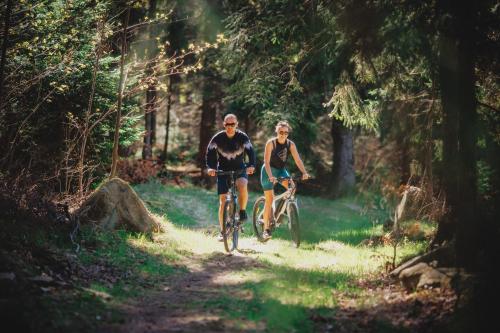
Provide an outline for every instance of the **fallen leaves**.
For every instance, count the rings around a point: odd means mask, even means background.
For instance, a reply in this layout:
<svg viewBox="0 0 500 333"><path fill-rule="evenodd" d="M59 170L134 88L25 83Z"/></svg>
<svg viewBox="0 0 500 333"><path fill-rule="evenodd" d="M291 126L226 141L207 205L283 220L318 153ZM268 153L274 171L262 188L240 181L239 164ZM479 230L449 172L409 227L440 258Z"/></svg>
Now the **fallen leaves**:
<svg viewBox="0 0 500 333"><path fill-rule="evenodd" d="M413 293L408 293L399 285L388 279L359 279L354 286L361 290L357 293L333 291L332 295L337 300L338 308L329 316L319 316L313 313L310 318L316 323L317 330L328 332L374 332L373 328L381 325L385 327L404 328L410 331L427 331L432 327L441 323L453 313L456 300L456 294L451 289L429 288Z"/></svg>

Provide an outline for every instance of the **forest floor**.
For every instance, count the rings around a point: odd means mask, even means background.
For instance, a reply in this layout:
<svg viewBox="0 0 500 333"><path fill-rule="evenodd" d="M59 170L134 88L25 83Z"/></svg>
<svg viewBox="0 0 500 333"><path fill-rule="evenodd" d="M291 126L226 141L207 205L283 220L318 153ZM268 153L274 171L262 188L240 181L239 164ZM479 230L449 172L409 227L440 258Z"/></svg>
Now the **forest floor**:
<svg viewBox="0 0 500 333"><path fill-rule="evenodd" d="M431 289L409 292L387 276L385 268L392 259L392 246L382 244L362 245L366 239L374 240L383 234L382 225L386 213L380 207L352 198L335 201L310 197L299 197L303 241L299 249L293 247L286 228L281 226L266 245L257 241L251 232L251 222L246 223L245 233L240 241L240 251L229 255L224 252L222 243L217 242L216 210L217 200L215 193L191 186L180 188L152 182L134 187L153 213L162 217L165 231L149 239L143 235L124 232L104 233L84 227L79 236L80 252L76 253L54 234L31 235L35 241L30 250L16 248L16 244L11 240L1 254L8 265L2 271L0 282L11 291L2 302L16 300L1 310L3 316L8 316L13 324L28 331L121 332L437 332L454 331L452 321L456 296L451 290ZM423 251L427 243L423 240L407 241L398 246L397 262ZM19 263L32 264L30 269L20 268ZM249 203L253 203L257 195L252 193Z"/></svg>

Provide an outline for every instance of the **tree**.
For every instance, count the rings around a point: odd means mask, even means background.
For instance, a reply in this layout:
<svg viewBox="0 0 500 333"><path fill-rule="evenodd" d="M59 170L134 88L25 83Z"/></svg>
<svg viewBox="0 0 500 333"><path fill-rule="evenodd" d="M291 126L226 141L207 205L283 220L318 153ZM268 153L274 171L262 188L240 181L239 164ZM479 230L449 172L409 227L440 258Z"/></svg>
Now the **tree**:
<svg viewBox="0 0 500 333"><path fill-rule="evenodd" d="M444 129L443 144L443 163L446 170L446 175L443 180L448 204L448 212L445 220L440 226L438 237L448 238L449 235L444 236L440 234L452 232L456 233L457 255L458 264L469 269L474 268L477 262L478 236L478 227L475 222L477 216L476 163L477 122L476 103L474 84L474 27L477 17L477 8L471 3L462 3L458 5L453 2L444 0L439 2L441 15L443 22L440 30L439 43L440 52L439 59L439 73L443 111L443 125Z"/></svg>
<svg viewBox="0 0 500 333"><path fill-rule="evenodd" d="M146 61L148 62L146 70L147 81L146 102L144 115L145 121L145 127L144 142L142 154L143 159L152 159L153 155L153 150L156 140L156 117L158 101L158 93L157 89L158 81L156 77L154 67L155 69L156 63L152 60L156 53L157 46L154 43L155 39L158 35L157 29L154 29L155 25L148 25L148 39L146 49L148 59ZM155 16L157 9L157 0L150 0L149 3L148 14L150 18Z"/></svg>
<svg viewBox="0 0 500 333"><path fill-rule="evenodd" d="M11 16L12 2L11 0L7 0L4 16L4 25L2 43L1 49L0 68L0 107L1 109L2 101L3 84L4 78L4 74L6 58L6 53L8 45L9 38L10 20Z"/></svg>
<svg viewBox="0 0 500 333"><path fill-rule="evenodd" d="M214 133L216 122L217 111L221 109L223 96L224 82L221 72L220 64L217 63L221 55L219 49L212 49L203 54L203 68L200 74L202 99L199 138L199 142L197 158L197 164L202 170L202 176L205 165L205 155L208 144ZM200 20L200 27L198 31L199 38L212 42L216 41L220 42L221 38L220 34L222 29L222 1L218 0L212 0L206 2L206 8L203 9L203 14Z"/></svg>
<svg viewBox="0 0 500 333"><path fill-rule="evenodd" d="M25 1L13 4L9 46L6 51L2 98L3 102L0 108L0 122L2 126L0 133L2 168L2 175L9 179L18 179L29 184L32 179L47 179L39 186L47 186L52 190L72 192L76 189L88 188L93 182L104 177L109 163L111 148L108 137L111 120L109 116L117 107L113 89L119 78L115 69L116 58L109 46L115 22L112 18L121 10L110 1L93 2L88 0L80 0L69 2L56 0L48 2ZM124 113L121 142L124 146L133 140L138 131L134 128L136 121L132 116L135 106L134 102L128 101L123 105ZM99 48L101 52L96 63L96 52Z"/></svg>
<svg viewBox="0 0 500 333"><path fill-rule="evenodd" d="M121 125L121 110L123 98L124 80L124 75L125 57L127 41L127 31L129 22L130 14L131 9L128 7L125 15L124 22L122 28L121 45L120 68L120 78L118 87L117 100L118 101L115 122L112 159L112 163L111 167L110 178L116 177L117 166L119 158L118 150L119 144L119 133Z"/></svg>

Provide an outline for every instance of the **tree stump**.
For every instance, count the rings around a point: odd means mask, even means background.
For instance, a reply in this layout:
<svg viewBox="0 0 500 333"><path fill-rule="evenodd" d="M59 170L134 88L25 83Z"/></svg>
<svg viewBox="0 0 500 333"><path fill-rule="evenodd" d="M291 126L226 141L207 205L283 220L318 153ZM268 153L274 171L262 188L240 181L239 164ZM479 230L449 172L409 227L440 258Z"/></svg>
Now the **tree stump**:
<svg viewBox="0 0 500 333"><path fill-rule="evenodd" d="M142 201L128 183L118 178L114 178L100 185L76 212L75 216L79 219L81 223L93 223L100 226L105 229L110 230L122 228L132 231L147 233L156 232L160 231L160 225L150 213L147 209Z"/></svg>

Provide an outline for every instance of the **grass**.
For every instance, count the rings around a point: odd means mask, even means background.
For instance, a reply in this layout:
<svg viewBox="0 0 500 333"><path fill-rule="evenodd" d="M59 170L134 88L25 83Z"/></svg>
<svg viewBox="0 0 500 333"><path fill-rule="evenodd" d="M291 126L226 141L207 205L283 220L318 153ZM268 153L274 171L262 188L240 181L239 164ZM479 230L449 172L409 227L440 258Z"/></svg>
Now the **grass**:
<svg viewBox="0 0 500 333"><path fill-rule="evenodd" d="M313 331L313 326L309 318L312 311L333 311L338 305L332 294L333 289L356 296L361 291L355 287L354 281L382 273L385 262L392 262L393 248L389 246L368 247L360 245L361 241L372 236L379 236L383 233L381 222L387 212L373 209L367 211L361 202L348 198L333 200L299 196L300 216L302 243L299 249L293 247L286 226L282 226L273 235L273 239L264 245L256 241L249 221L239 243L241 251L238 255L248 258L265 266L249 267L231 272L232 277L226 277L227 290L222 284L220 296L194 305L218 309L229 319L245 318L249 320L265 322L268 330L287 331ZM162 211L168 226L167 233L159 238L172 241L185 251L208 257L215 252L223 252L223 246L215 240L213 234L200 232L200 228L217 230L216 212L218 203L215 191L208 191L193 187L181 188L167 187L155 182L136 186L136 190L146 201L151 210L159 211L164 207L170 207ZM405 241L399 246L397 260L423 251L426 243ZM260 193L250 193L248 211Z"/></svg>
<svg viewBox="0 0 500 333"><path fill-rule="evenodd" d="M217 291L202 299L184 299L182 307L214 310L224 321L233 323L233 328L238 329L245 321L254 323L254 329L282 332L309 332L315 330L310 314L333 313L339 306L335 293L344 293L358 299L362 291L355 285L357 280L376 276L383 272L386 262L392 262L393 249L389 246L368 247L360 244L364 239L383 234L381 222L387 212L366 208L364 203L354 198L335 200L307 197L298 195L302 242L299 249L293 247L286 224L277 229L269 243L259 243L253 234L250 221L246 225L246 231L240 239L239 251L232 258L244 260L241 265L212 272L214 276L207 288ZM72 292L54 292L40 296L40 303L35 303L33 310L41 303L46 312L39 312L41 331L52 330L92 331L99 321L116 322L124 320L121 308L123 304L147 298L148 294L168 285L171 278L191 274L185 264L195 257L203 271L223 253L223 244L216 241L218 199L216 193L192 186L180 188L153 182L133 186L149 209L163 219L164 233L155 235L153 240L144 235L122 231L106 232L84 227L78 237L83 246L76 259L92 274L85 280L76 283L77 289ZM36 232L31 235L22 232L20 238L30 237L33 244L51 244L71 254L72 247L66 234ZM397 262L423 251L426 243L422 241L404 241L398 248ZM261 193L250 193L248 212L252 210L252 204Z"/></svg>

